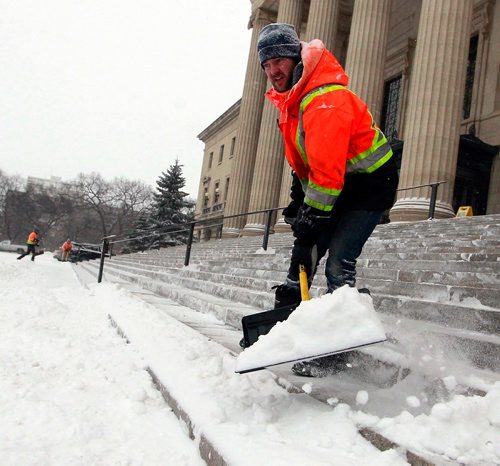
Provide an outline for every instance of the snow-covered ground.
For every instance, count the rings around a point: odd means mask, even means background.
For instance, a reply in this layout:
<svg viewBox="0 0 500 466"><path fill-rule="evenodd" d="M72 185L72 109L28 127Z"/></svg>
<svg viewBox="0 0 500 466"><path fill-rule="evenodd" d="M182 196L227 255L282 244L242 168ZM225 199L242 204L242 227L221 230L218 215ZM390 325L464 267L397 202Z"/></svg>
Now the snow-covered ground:
<svg viewBox="0 0 500 466"><path fill-rule="evenodd" d="M113 294L103 302L78 282L70 264L55 261L50 253L36 258L34 263L27 257L18 262L15 254L0 253L0 464L5 466L38 465L62 466L89 465L203 465L196 446L189 438L186 428L170 410L144 370L145 362L133 347L125 342L110 325L106 312Z"/></svg>
<svg viewBox="0 0 500 466"><path fill-rule="evenodd" d="M70 264L56 261L48 254L31 260L15 261L15 255L0 252L0 465L203 465L195 445L202 435L212 442L230 465L405 465L405 455L399 450L378 451L357 432L357 425L365 425L420 454L435 455L453 462L475 465L500 464L500 382L490 387L485 397L455 396L450 402L436 404L429 415L413 415L405 411L394 417L381 419L332 401L331 406L320 403L303 393L289 393L275 383L272 374L266 371L241 375L234 374L236 359L228 350L144 302L118 286L104 283L84 288L76 278ZM153 386L145 367L151 368L195 424L195 442L189 440L186 427L176 419ZM127 345L110 324L109 312L132 343ZM358 396L360 409L368 395L360 392ZM409 398L408 406L419 402L417 397Z"/></svg>

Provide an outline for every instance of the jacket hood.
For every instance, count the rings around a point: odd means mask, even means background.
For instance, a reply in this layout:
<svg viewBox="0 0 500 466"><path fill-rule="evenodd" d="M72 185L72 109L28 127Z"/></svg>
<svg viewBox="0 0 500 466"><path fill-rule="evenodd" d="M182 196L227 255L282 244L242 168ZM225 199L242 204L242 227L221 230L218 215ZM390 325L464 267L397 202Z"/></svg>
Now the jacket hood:
<svg viewBox="0 0 500 466"><path fill-rule="evenodd" d="M308 43L301 41L301 59L304 69L301 77L295 85L290 90L280 93L272 88L266 93L266 97L279 109L282 110L285 103L289 105L300 98L311 90L316 88L325 84L337 84L345 86L348 84L348 77L341 65L332 53L327 50L321 40L316 39Z"/></svg>

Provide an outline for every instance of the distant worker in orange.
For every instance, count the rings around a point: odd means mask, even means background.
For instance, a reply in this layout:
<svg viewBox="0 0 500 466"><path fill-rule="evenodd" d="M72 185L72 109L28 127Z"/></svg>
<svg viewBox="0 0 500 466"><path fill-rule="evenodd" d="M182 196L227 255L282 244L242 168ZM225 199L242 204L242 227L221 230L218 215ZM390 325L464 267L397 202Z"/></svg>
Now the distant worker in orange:
<svg viewBox="0 0 500 466"><path fill-rule="evenodd" d="M35 227L31 233L30 233L26 242L27 246L27 251L25 252L17 258L19 260L23 258L27 255L32 254L32 256L31 260L34 261L37 254L35 249L36 247L39 243L39 230Z"/></svg>
<svg viewBox="0 0 500 466"><path fill-rule="evenodd" d="M62 251L62 261L68 261L72 247L72 244L70 239L68 238L63 244L61 247Z"/></svg>

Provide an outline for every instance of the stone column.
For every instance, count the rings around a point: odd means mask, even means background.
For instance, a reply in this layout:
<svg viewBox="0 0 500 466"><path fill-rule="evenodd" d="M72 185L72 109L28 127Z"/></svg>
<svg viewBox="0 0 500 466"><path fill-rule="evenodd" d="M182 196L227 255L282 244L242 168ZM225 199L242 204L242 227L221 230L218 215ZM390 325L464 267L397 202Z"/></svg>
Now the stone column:
<svg viewBox="0 0 500 466"><path fill-rule="evenodd" d="M260 129L254 173L250 197L249 211L255 211L277 207L279 197L283 166L284 150L282 137L277 124L279 113L275 107L266 99L265 100ZM280 0L277 22L291 24L295 26L296 31L300 34L300 30L302 6L302 0ZM264 233L267 218L265 213L250 215L244 228L240 234L244 235L260 235ZM261 74L266 76L261 69Z"/></svg>
<svg viewBox="0 0 500 466"><path fill-rule="evenodd" d="M285 207L291 202L290 194L292 178L292 170L286 159L285 159L282 172L282 176L281 185L278 202L279 206ZM274 227L274 232L285 232L290 230L290 225L286 224L282 215L281 216L282 211L278 211L277 221Z"/></svg>
<svg viewBox="0 0 500 466"><path fill-rule="evenodd" d="M423 0L421 11L413 71L411 78L408 107L403 137L405 141L399 186L404 188L439 181L448 182L439 187L435 215L437 217L444 218L453 216L452 200L458 152L460 125L464 93L465 79L472 10L472 0ZM430 188L426 187L399 192L397 201L390 214L391 220L402 221L422 220L428 218L430 194Z"/></svg>
<svg viewBox="0 0 500 466"><path fill-rule="evenodd" d="M334 48L334 43L336 35L340 4L340 0L311 0L307 22L305 40L309 42L314 39L318 39L322 40L328 50L333 52Z"/></svg>
<svg viewBox="0 0 500 466"><path fill-rule="evenodd" d="M234 159L227 200L224 212L225 216L234 215L248 211L250 194L254 169L256 152L264 100L263 96L266 86L266 77L260 66L256 49L258 37L261 29L272 21L262 10L257 10L255 17L251 19L253 29L239 117ZM245 223L245 217L237 217L225 220L222 237L234 237L239 235L240 229Z"/></svg>
<svg viewBox="0 0 500 466"><path fill-rule="evenodd" d="M340 4L340 0L311 0L305 36L305 41L310 41L314 39L319 39L323 41L327 49L332 51L334 46L334 42L336 35ZM286 206L290 203L291 173L291 169L285 158L284 162L278 206ZM290 230L290 226L285 223L282 216L278 215L277 222L274 228L276 232L284 232Z"/></svg>
<svg viewBox="0 0 500 466"><path fill-rule="evenodd" d="M379 123L383 97L384 71L389 22L392 0L355 0L346 61L346 71L350 79L349 88L365 101L376 122Z"/></svg>

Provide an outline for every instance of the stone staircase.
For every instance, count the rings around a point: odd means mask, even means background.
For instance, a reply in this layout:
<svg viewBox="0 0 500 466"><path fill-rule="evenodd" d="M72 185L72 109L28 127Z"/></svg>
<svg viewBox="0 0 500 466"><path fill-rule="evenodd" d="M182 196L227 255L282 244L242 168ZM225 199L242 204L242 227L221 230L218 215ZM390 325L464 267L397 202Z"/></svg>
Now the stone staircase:
<svg viewBox="0 0 500 466"><path fill-rule="evenodd" d="M495 373L500 371L500 215L379 225L366 245L358 262L358 287L368 287L388 333L390 342L366 352L370 357L402 368L420 366L423 372L458 364L477 372ZM219 240L192 244L190 266L184 267L185 246L113 257L105 263L104 278L125 280L173 300L198 312L212 313L227 325L239 329L244 315L272 308L274 297L271 287L282 282L286 275L292 240L291 233L270 235L268 251L262 251L262 236ZM325 292L324 270L321 265L310 294L317 296ZM95 261L81 265L96 276L99 263Z"/></svg>

